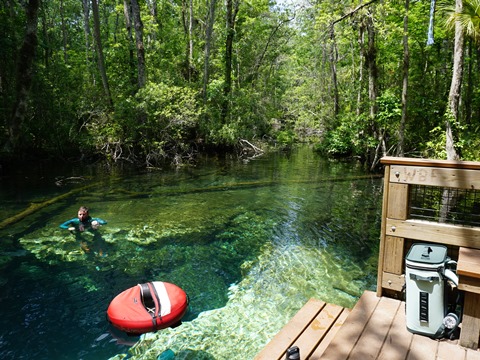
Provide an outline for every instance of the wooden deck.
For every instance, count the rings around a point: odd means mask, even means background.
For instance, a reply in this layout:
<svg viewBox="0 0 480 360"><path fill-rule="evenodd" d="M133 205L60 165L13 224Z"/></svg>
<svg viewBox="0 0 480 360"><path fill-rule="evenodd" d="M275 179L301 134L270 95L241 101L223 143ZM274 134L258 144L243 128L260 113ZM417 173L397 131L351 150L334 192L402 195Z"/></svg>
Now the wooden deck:
<svg viewBox="0 0 480 360"><path fill-rule="evenodd" d="M352 310L347 309L320 301L312 298L266 346L255 358L255 360L276 360L285 359L286 350L292 346L299 346L301 359L341 360L345 359L420 360L434 360L438 359L459 360L480 360L480 352L459 346L457 341L435 340L408 332L406 328L405 315L405 303L391 298L383 297L377 297L375 293L366 291Z"/></svg>

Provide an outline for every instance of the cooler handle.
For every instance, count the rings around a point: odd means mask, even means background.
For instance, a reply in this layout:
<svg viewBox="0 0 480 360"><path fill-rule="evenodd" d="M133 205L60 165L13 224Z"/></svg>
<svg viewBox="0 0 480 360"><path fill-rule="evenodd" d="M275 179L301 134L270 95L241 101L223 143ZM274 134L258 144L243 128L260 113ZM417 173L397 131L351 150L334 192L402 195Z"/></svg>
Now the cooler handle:
<svg viewBox="0 0 480 360"><path fill-rule="evenodd" d="M429 281L427 282L439 281L440 279L439 277L435 276L426 277L414 274L410 274L410 279L418 281Z"/></svg>
<svg viewBox="0 0 480 360"><path fill-rule="evenodd" d="M453 271L449 269L445 269L444 274L445 277L450 280L454 283L454 285L458 287L458 283L459 281L458 277Z"/></svg>

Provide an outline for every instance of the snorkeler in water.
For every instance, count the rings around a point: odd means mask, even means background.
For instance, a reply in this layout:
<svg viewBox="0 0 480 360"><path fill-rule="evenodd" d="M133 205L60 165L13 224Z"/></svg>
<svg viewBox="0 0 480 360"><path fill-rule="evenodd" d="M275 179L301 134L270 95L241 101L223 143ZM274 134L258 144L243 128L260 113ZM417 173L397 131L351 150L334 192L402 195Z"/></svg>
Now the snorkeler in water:
<svg viewBox="0 0 480 360"><path fill-rule="evenodd" d="M98 218L92 218L89 214L89 210L86 206L81 206L78 211L77 217L69 220L61 224L60 228L64 229L68 229L69 231L73 231L77 230L82 232L89 228L95 231L101 225L108 224L105 220Z"/></svg>

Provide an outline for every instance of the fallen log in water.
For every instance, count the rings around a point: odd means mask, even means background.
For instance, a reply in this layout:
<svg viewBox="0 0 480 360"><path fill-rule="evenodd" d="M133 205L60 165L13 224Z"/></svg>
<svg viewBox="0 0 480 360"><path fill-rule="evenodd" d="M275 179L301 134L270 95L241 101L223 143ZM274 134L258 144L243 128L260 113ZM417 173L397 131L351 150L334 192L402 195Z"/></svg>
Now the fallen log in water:
<svg viewBox="0 0 480 360"><path fill-rule="evenodd" d="M365 175L337 178L332 178L318 179L311 181L305 181L303 180L282 182L284 181L257 181L247 182L229 183L221 184L204 188L180 189L162 191L153 195L162 196L173 196L196 193L212 192L255 187L273 186L277 184L308 183L337 182L379 178L384 175L378 174L371 174L369 175ZM12 224L17 222L43 208L47 206L51 205L72 195L98 185L98 183L93 183L77 189L74 189L69 192L43 202L31 204L27 209L5 220L0 223L0 230ZM153 196L152 192L134 192L118 188L109 193L123 193L131 197Z"/></svg>
<svg viewBox="0 0 480 360"><path fill-rule="evenodd" d="M161 190L157 192L145 191L133 191L120 188L116 188L109 191L109 194L123 194L131 198L135 198L161 196L175 196L200 193L217 192L221 191L247 189L250 188L258 188L278 185L301 184L320 184L328 182L335 182L354 181L358 180L382 178L384 174L369 174L365 175L351 176L331 178L329 177L321 179L309 180L292 180L288 181L276 180L271 180L249 181L230 183L226 183L198 188L179 188Z"/></svg>
<svg viewBox="0 0 480 360"><path fill-rule="evenodd" d="M83 191L87 189L98 185L98 183L94 183L69 191L69 192L58 196L40 203L32 203L28 208L17 214L4 220L0 224L0 230L19 221L28 216L43 208L55 203L68 197L76 193Z"/></svg>

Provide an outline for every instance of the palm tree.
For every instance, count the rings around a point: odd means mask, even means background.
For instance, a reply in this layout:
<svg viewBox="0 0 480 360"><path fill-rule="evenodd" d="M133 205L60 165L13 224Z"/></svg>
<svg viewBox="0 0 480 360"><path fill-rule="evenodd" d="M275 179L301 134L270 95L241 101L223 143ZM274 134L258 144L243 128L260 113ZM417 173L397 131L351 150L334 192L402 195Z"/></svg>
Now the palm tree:
<svg viewBox="0 0 480 360"><path fill-rule="evenodd" d="M478 45L480 42L480 0L456 0L455 10L453 10L447 20L447 27L455 30L455 38L454 59L452 80L449 97L449 104L446 116L446 144L447 158L452 160L460 158L454 146L454 141L452 127L452 122L458 122L459 118L459 111L460 93L463 74L464 44L464 34L472 38Z"/></svg>
<svg viewBox="0 0 480 360"><path fill-rule="evenodd" d="M453 27L455 22L458 22L464 31L465 35L466 35L473 39L476 43L480 45L480 0L464 0L462 9L459 11L455 10L447 20L447 26Z"/></svg>
<svg viewBox="0 0 480 360"><path fill-rule="evenodd" d="M457 123L459 119L459 108L461 89L461 85L463 78L464 43L464 30L461 24L457 19L457 14L460 14L463 10L463 0L456 0L455 10L447 21L447 26L454 27L455 31L454 54L454 58L451 87L450 88L448 105L446 115L445 113L446 125L446 144L447 160L455 160L459 159L459 155L455 148L452 126L452 122Z"/></svg>

